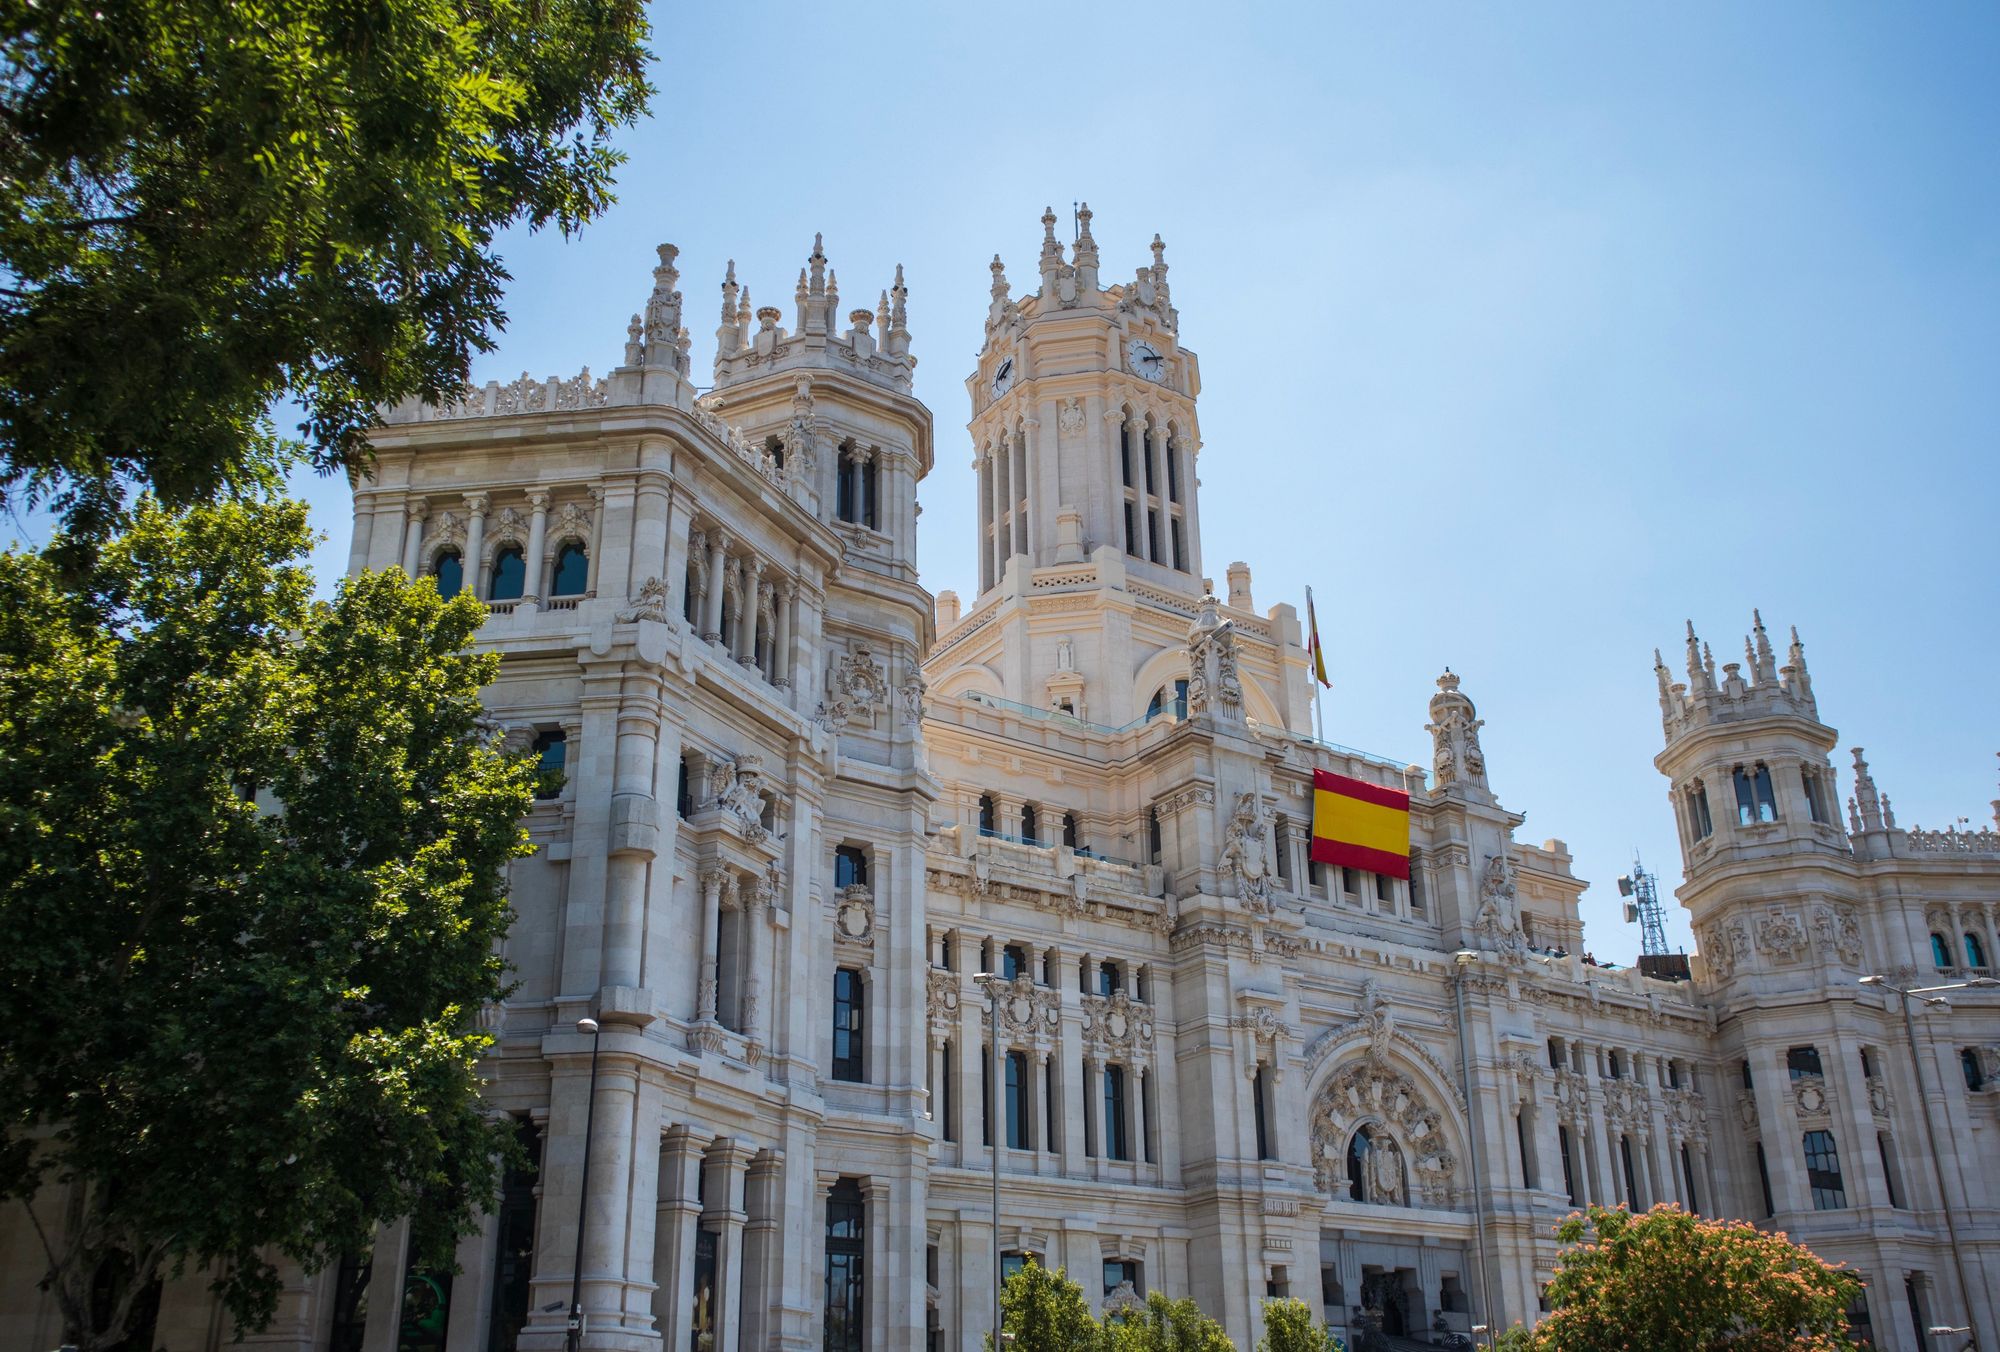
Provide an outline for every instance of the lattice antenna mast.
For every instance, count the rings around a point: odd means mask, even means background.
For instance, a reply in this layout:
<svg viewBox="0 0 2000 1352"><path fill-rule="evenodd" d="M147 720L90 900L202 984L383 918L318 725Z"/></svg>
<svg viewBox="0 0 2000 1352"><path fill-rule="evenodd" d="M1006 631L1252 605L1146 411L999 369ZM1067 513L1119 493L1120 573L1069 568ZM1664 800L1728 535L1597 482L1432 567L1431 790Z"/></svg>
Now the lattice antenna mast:
<svg viewBox="0 0 2000 1352"><path fill-rule="evenodd" d="M1669 951L1664 930L1664 911L1658 898L1655 876L1643 868L1636 851L1632 874L1618 878L1619 893L1627 899L1624 905L1624 917L1627 923L1639 923L1642 933L1642 955L1666 955Z"/></svg>

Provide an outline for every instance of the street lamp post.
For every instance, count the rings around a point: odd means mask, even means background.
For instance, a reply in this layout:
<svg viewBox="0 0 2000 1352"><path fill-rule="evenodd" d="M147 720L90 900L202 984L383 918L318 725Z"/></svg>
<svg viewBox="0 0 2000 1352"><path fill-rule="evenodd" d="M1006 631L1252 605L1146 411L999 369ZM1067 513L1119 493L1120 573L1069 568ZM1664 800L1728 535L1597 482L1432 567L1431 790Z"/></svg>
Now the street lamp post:
<svg viewBox="0 0 2000 1352"><path fill-rule="evenodd" d="M1963 1299L1969 1314L1974 1290L1968 1281L1950 1191L1944 1178L1937 1134L1923 1074L1923 1056L1916 1038L1909 1003L1911 997L1921 998L1927 1008L1950 1008L1943 992L1980 987L2000 986L2000 978L1978 977L1961 982L1907 989L1893 985L1884 977L1878 974L1860 978L1859 984L1880 988L1897 993L1916 1078L1919 1104L1928 1142L1932 1168L1946 1220L1948 1237ZM1968 1350L1976 1345L1976 1336L1966 1344Z"/></svg>
<svg viewBox="0 0 2000 1352"><path fill-rule="evenodd" d="M571 1298L566 1337L566 1352L579 1352L584 1334L584 1318L581 1302L581 1270L584 1258L592 1136L593 1132L600 1026L596 1020L588 1017L577 1020L577 1031L592 1036L592 1044L584 1142L583 1165L580 1182Z"/></svg>
<svg viewBox="0 0 2000 1352"><path fill-rule="evenodd" d="M1003 1127L999 1101L1004 1092L1000 1074L999 1017L1000 992L1005 984L1001 977L991 972L978 974L973 978L988 996L990 1020L986 1117L990 1139L993 1269L992 1337L996 1352L1003 1346L1003 1324L1001 1294L1003 1285L1000 1240L1000 1151Z"/></svg>
<svg viewBox="0 0 2000 1352"><path fill-rule="evenodd" d="M1481 1312L1489 1323L1475 1328L1486 1331L1491 1342L1490 1324L1494 1317L1485 1221L1479 1124L1476 1117L1477 1100L1473 1089L1471 1056L1466 1024L1464 988L1470 967L1478 961L1478 954L1469 948L1454 952L1455 971L1453 983L1461 1066L1462 1089L1468 1109L1467 1119L1476 1238L1480 1269Z"/></svg>

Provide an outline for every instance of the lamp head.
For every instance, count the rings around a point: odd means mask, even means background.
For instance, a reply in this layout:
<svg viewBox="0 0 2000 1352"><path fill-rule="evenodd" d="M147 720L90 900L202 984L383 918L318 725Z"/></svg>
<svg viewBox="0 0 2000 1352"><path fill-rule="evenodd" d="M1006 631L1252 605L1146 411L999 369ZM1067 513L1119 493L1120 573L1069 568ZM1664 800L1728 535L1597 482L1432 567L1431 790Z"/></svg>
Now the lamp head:
<svg viewBox="0 0 2000 1352"><path fill-rule="evenodd" d="M1859 978L1858 983L1865 986L1879 986L1885 984L1885 978L1881 975L1877 974L1875 975L1870 975Z"/></svg>
<svg viewBox="0 0 2000 1352"><path fill-rule="evenodd" d="M1475 951L1468 949L1460 949L1453 954L1453 962L1462 969L1470 966L1478 960L1478 955Z"/></svg>
<svg viewBox="0 0 2000 1352"><path fill-rule="evenodd" d="M576 1026L578 1031L586 1035L596 1035L599 1031L600 1027L596 1019L585 1017L578 1020Z"/></svg>

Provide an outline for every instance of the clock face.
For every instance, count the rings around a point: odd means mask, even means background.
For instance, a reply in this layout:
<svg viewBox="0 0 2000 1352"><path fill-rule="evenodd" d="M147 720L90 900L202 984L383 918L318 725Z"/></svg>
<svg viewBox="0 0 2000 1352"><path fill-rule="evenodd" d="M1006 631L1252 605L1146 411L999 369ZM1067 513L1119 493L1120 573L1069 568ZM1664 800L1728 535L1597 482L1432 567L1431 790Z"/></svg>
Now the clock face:
<svg viewBox="0 0 2000 1352"><path fill-rule="evenodd" d="M1158 381L1163 379L1166 371L1165 361L1161 354L1147 341L1134 339L1128 347L1128 364L1132 372L1148 380Z"/></svg>
<svg viewBox="0 0 2000 1352"><path fill-rule="evenodd" d="M1014 374L1014 363L1012 358L1004 359L996 371L991 384L992 395L996 398L1006 392L1011 386Z"/></svg>

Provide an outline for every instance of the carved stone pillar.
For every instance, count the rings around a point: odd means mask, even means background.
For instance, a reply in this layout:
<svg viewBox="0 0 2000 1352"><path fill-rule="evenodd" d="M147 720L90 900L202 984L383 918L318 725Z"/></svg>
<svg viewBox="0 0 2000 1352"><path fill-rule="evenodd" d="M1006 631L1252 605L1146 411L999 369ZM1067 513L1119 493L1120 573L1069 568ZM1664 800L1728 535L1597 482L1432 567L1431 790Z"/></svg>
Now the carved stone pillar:
<svg viewBox="0 0 2000 1352"><path fill-rule="evenodd" d="M589 577L591 582L585 596L592 598L597 596L602 570L603 551L602 547L606 497L605 490L600 486L592 486L589 490L592 503Z"/></svg>
<svg viewBox="0 0 2000 1352"><path fill-rule="evenodd" d="M463 588L477 599L484 600L486 592L482 559L485 517L489 504L488 496L480 492L463 496L468 515L465 556L463 560Z"/></svg>
<svg viewBox="0 0 2000 1352"><path fill-rule="evenodd" d="M776 633L772 677L773 683L783 690L791 687L792 658L793 608L796 602L796 586L790 579L783 579L776 586Z"/></svg>
<svg viewBox="0 0 2000 1352"><path fill-rule="evenodd" d="M773 885L767 876L759 879L745 890L743 917L747 955L745 987L741 1004L741 1031L754 1047L764 1043L762 1013L763 975L767 960L767 931Z"/></svg>
<svg viewBox="0 0 2000 1352"><path fill-rule="evenodd" d="M697 1020L711 1024L717 1019L719 938L721 893L728 880L724 869L713 867L703 870L698 876L703 908L701 961L696 1014Z"/></svg>
<svg viewBox="0 0 2000 1352"><path fill-rule="evenodd" d="M709 1201L700 1214L704 1227L718 1232L716 1289L717 1305L714 1316L715 1348L730 1349L748 1346L740 1343L739 1313L742 1305L743 1273L743 1236L747 1216L741 1204L744 1193L744 1178L752 1152L742 1141L723 1139L710 1148L707 1161L707 1183L703 1194Z"/></svg>
<svg viewBox="0 0 2000 1352"><path fill-rule="evenodd" d="M722 626L723 595L726 585L725 571L729 541L727 533L718 527L708 533L708 558L706 584L700 629L700 638L711 643L718 641Z"/></svg>
<svg viewBox="0 0 2000 1352"><path fill-rule="evenodd" d="M402 565L406 576L413 579L419 575L422 553L423 528L428 512L428 504L424 499L418 498L410 501L406 506L405 532Z"/></svg>
<svg viewBox="0 0 2000 1352"><path fill-rule="evenodd" d="M699 1352L691 1346L692 1284L700 1209L696 1202L704 1141L685 1123L667 1129L660 1150L660 1180L656 1213L657 1241L654 1263L654 1314L665 1352Z"/></svg>
<svg viewBox="0 0 2000 1352"><path fill-rule="evenodd" d="M750 667L755 665L759 634L760 602L764 564L759 558L746 559L744 566L737 633L737 650L735 658L739 665Z"/></svg>
<svg viewBox="0 0 2000 1352"><path fill-rule="evenodd" d="M528 547L525 602L538 603L543 596L547 519L550 496L546 491L534 491L529 494L529 501L532 509Z"/></svg>

